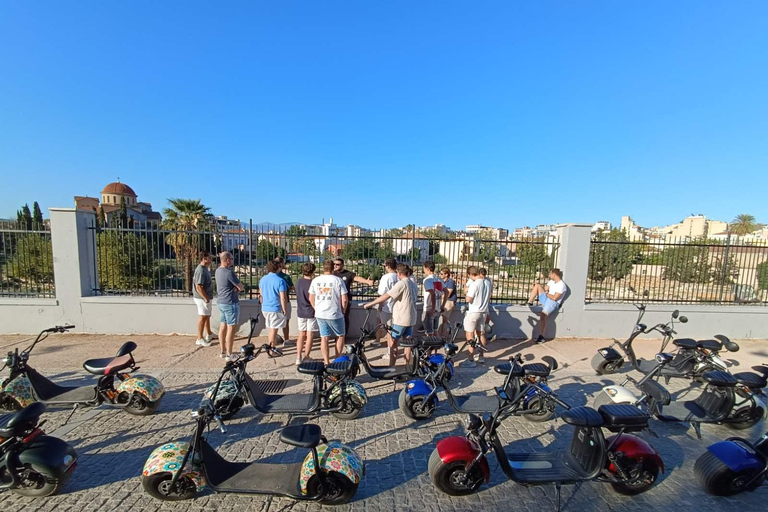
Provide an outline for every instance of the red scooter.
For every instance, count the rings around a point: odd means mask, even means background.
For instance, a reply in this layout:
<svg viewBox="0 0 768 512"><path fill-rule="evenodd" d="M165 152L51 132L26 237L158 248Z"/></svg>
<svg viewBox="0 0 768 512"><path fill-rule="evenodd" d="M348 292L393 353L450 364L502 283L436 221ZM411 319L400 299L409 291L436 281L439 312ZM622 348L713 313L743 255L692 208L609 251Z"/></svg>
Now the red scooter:
<svg viewBox="0 0 768 512"><path fill-rule="evenodd" d="M534 453L506 453L497 434L498 427L510 411L510 406L501 407L492 414L487 412L482 420L472 413L468 417L466 436L453 436L439 441L429 460L428 470L432 483L444 493L455 496L472 494L491 477L486 454L493 449L502 470L509 479L524 485L555 484L557 492L555 510L560 511L560 490L562 484L574 484L585 481L609 482L617 493L628 495L640 494L653 486L664 467L661 456L644 440L625 432L635 432L648 428L648 416L637 408L624 404L602 406L597 410L587 407L579 407L564 411L561 415L563 421L576 427L568 452ZM606 439L601 432L603 428L616 433Z"/></svg>

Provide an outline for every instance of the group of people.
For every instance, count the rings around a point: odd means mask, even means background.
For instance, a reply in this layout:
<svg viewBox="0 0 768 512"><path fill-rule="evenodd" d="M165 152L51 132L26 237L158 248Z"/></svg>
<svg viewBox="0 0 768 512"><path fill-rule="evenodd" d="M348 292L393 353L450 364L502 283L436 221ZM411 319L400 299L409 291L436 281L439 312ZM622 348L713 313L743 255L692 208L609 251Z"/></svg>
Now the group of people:
<svg viewBox="0 0 768 512"><path fill-rule="evenodd" d="M304 263L301 268L302 276L295 283L285 271L285 260L279 257L267 262L267 274L259 280L259 298L270 345L275 347L281 330L285 341L289 336L288 324L292 314L289 293L296 292L298 330L296 365L311 356L315 333L320 333L322 358L327 365L330 361L330 339L335 338L335 357L342 353L349 328L351 285L355 282L373 286L375 281L361 277L346 269L343 258L323 261L321 275L315 276L316 266L312 263ZM376 333L377 339L387 344L388 350L384 357L386 364L394 366L399 356L398 341L412 335L419 319L416 307L419 289L410 266L390 258L383 262L386 272L379 281L378 298L362 305L367 309L378 307L378 321L389 328ZM434 262L428 261L423 264L424 278L422 284L423 309L421 319L425 335L445 336L457 299L457 289L450 268L442 268L437 276ZM221 265L216 269L217 301L221 324L219 335L222 358L229 360L233 357L234 338L239 319L239 294L244 287L233 270L232 253L224 252L219 255ZM467 340L478 338L482 346L487 346L486 330L493 287L486 269L471 266L467 268L468 279L465 285L467 308L463 323ZM209 326L212 310L213 284L210 270L211 254L202 251L200 262L194 273L193 298L198 310L198 345L209 346L216 337ZM547 317L559 308L567 289L559 269L550 270L550 281L544 286L535 284L527 303L530 307L537 298L542 306L538 343L543 343ZM469 346L470 358L462 364L469 367L484 362L483 356ZM410 357L410 350L406 349L403 354L407 363Z"/></svg>

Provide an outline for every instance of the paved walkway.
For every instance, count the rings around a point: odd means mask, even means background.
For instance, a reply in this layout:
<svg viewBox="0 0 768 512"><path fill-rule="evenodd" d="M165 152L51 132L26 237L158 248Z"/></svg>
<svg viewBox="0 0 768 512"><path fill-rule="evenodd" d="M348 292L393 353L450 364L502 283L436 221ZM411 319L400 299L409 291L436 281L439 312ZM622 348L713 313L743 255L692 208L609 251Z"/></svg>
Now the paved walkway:
<svg viewBox="0 0 768 512"><path fill-rule="evenodd" d="M217 347L205 348L195 347L193 338L177 336L137 336L132 338L138 345L136 356L144 372L159 377L169 390L157 414L144 419L110 409L77 426L64 436L79 451L81 463L61 495L45 499L26 499L11 493L0 494L0 508L5 512L44 510L157 510L188 511L217 510L320 510L317 504L263 496L216 495L208 492L194 500L172 503L156 501L142 491L139 478L144 462L153 448L169 440L189 438L193 427L189 412L198 404L203 391L216 377L221 364ZM492 481L473 497L451 498L433 489L426 472L427 461L437 439L463 432L463 416L455 414L446 403L441 403L436 416L425 423L412 423L400 412L392 383L372 381L365 375L361 379L371 399L360 419L344 422L327 415L312 418L330 439L339 439L355 447L367 462L367 473L353 502L336 509L360 511L418 510L422 511L509 510L543 511L553 509L554 487L526 487L507 481L491 456ZM693 478L693 463L710 443L734 435L756 438L766 431L766 422L747 432L712 425L704 426L702 441L686 425L652 422L653 431L660 437L642 434L662 455L667 471L656 486L647 493L633 498L617 495L605 484L591 483L563 488L563 510L647 510L673 509L677 511L763 510L768 499L768 486L734 498L715 498L703 493ZM588 364L596 349L606 344L606 340L559 339L541 346L503 340L492 343L485 367L458 370L455 386L474 391L488 391L500 380L489 366L521 351L531 361L547 354L555 357L562 365L550 382L562 399L574 405L586 405L604 384L622 379L597 377ZM278 430L285 425L306 422L308 418L286 415L260 415L247 406L228 423L229 433L212 432L210 440L229 460L300 461L306 452L279 443ZM36 348L30 361L34 367L55 380L83 378L82 360L113 354L127 337L82 335L54 335ZM538 424L512 417L504 423L500 435L511 450L566 450L572 429L561 421ZM308 390L308 379L294 370L294 346L288 343L285 357L277 360L260 359L250 364L251 373L256 379L287 378L289 391ZM768 341L741 341L742 351L727 356L744 368L768 361ZM48 433L62 425L70 411L57 411L46 415ZM0 353L21 345L25 336L0 336ZM652 355L659 341L643 340L638 346L644 354ZM681 398L689 394L681 381L669 385ZM374 357L384 351L377 349L371 353ZM86 412L77 412L74 421Z"/></svg>

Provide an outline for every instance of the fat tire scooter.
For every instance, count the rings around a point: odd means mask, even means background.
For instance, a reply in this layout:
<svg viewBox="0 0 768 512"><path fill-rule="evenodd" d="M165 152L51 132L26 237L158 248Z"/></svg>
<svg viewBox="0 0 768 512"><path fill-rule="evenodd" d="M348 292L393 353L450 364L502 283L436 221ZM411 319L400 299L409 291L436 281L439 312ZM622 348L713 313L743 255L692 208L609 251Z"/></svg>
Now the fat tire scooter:
<svg viewBox="0 0 768 512"><path fill-rule="evenodd" d="M706 452L699 457L694 466L694 473L699 484L710 494L718 496L731 496L746 491L754 491L763 484L768 474L768 432L754 444L742 438L734 437L714 444L708 447Z"/></svg>
<svg viewBox="0 0 768 512"><path fill-rule="evenodd" d="M228 372L226 368L221 374L212 393L212 400L204 399L199 409L192 414L197 424L190 442L170 442L155 449L145 463L141 478L144 491L154 498L173 501L193 498L207 487L218 493L261 494L284 496L303 501L317 501L325 505L337 505L349 502L354 496L364 472L364 462L353 449L339 442L328 442L317 424L296 425L283 428L279 440L288 445L311 449L302 463L286 464L251 462L231 462L221 457L209 443L205 432L213 420L224 434L227 430L213 405L223 378Z"/></svg>

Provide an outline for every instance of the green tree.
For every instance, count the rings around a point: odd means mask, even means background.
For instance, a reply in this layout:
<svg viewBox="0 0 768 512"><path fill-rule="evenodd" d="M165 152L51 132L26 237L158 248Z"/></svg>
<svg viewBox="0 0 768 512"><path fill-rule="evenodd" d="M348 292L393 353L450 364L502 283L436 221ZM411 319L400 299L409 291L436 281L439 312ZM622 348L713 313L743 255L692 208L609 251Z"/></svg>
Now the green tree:
<svg viewBox="0 0 768 512"><path fill-rule="evenodd" d="M530 271L545 271L549 268L553 267L553 257L547 251L547 246L544 242L544 238L539 238L529 241L517 243L516 253L521 266Z"/></svg>
<svg viewBox="0 0 768 512"><path fill-rule="evenodd" d="M738 280L739 272L738 263L733 255L729 255L727 263L724 264L722 257L717 256L711 264L711 278L715 283L733 284Z"/></svg>
<svg viewBox="0 0 768 512"><path fill-rule="evenodd" d="M730 227L730 232L738 236L743 236L754 232L758 227L755 217L749 214L741 214L736 216L731 222Z"/></svg>
<svg viewBox="0 0 768 512"><path fill-rule="evenodd" d="M33 229L33 220L31 212L27 203L17 212L17 222L19 229L28 231Z"/></svg>
<svg viewBox="0 0 768 512"><path fill-rule="evenodd" d="M99 205L99 208L97 218L97 226L101 228L105 227L106 225L106 217L104 212L103 205Z"/></svg>
<svg viewBox="0 0 768 512"><path fill-rule="evenodd" d="M494 262L496 256L499 252L499 244L497 240L495 240L492 230L480 230L476 236L476 241L479 245L478 254L481 260L486 263Z"/></svg>
<svg viewBox="0 0 768 512"><path fill-rule="evenodd" d="M629 275L634 264L642 261L642 243L634 243L629 241L626 233L622 230L614 229L597 234L590 247L590 255L588 276L590 280L601 282L608 278L619 280Z"/></svg>
<svg viewBox="0 0 768 512"><path fill-rule="evenodd" d="M402 237L404 233L402 229L398 228L391 228L393 229L386 230L386 236L395 238Z"/></svg>
<svg viewBox="0 0 768 512"><path fill-rule="evenodd" d="M303 247L305 247L304 241L306 241L305 237L307 233L305 228L303 228L297 225L291 225L285 232L285 234L288 238L289 242L289 246L292 252L302 252Z"/></svg>
<svg viewBox="0 0 768 512"><path fill-rule="evenodd" d="M17 237L13 255L7 263L6 273L19 279L30 283L41 284L54 282L52 247L50 238L35 234L26 234Z"/></svg>
<svg viewBox="0 0 768 512"><path fill-rule="evenodd" d="M154 286L154 277L156 273L154 267L154 249L150 240L145 237L128 232L108 230L99 233L97 237L97 244L99 283L101 290L118 290L122 291L139 290L151 290Z"/></svg>
<svg viewBox="0 0 768 512"><path fill-rule="evenodd" d="M380 255L381 245L371 237L361 237L344 246L343 253L345 260L350 260L354 261L361 260L378 259Z"/></svg>
<svg viewBox="0 0 768 512"><path fill-rule="evenodd" d="M282 248L273 244L268 240L258 240L258 245L256 253L257 260L262 263L266 263L268 261L277 257L285 257L286 251Z"/></svg>
<svg viewBox="0 0 768 512"><path fill-rule="evenodd" d="M120 206L119 221L120 227L124 229L128 227L128 218L127 207L126 202L124 196L121 196L120 201Z"/></svg>
<svg viewBox="0 0 768 512"><path fill-rule="evenodd" d="M768 261L765 261L757 265L756 270L757 268L757 277L759 289L768 290Z"/></svg>
<svg viewBox="0 0 768 512"><path fill-rule="evenodd" d="M183 266L185 273L185 291L192 292L192 276L200 251L211 247L212 215L209 208L202 204L200 200L186 199L169 199L170 207L163 209L163 228L174 232L168 234L164 240L173 247L176 257Z"/></svg>
<svg viewBox="0 0 768 512"><path fill-rule="evenodd" d="M683 283L708 283L712 277L712 267L709 262L709 251L708 247L699 243L685 244L687 245L669 247L663 251L662 259L664 267L662 275L665 279L674 280Z"/></svg>
<svg viewBox="0 0 768 512"><path fill-rule="evenodd" d="M37 201L33 202L33 216L32 214L33 225L35 229L42 229L44 225L43 216L42 212L39 205Z"/></svg>
<svg viewBox="0 0 768 512"><path fill-rule="evenodd" d="M432 257L432 261L437 265L444 265L448 263L448 261L446 257L440 254L436 254Z"/></svg>

